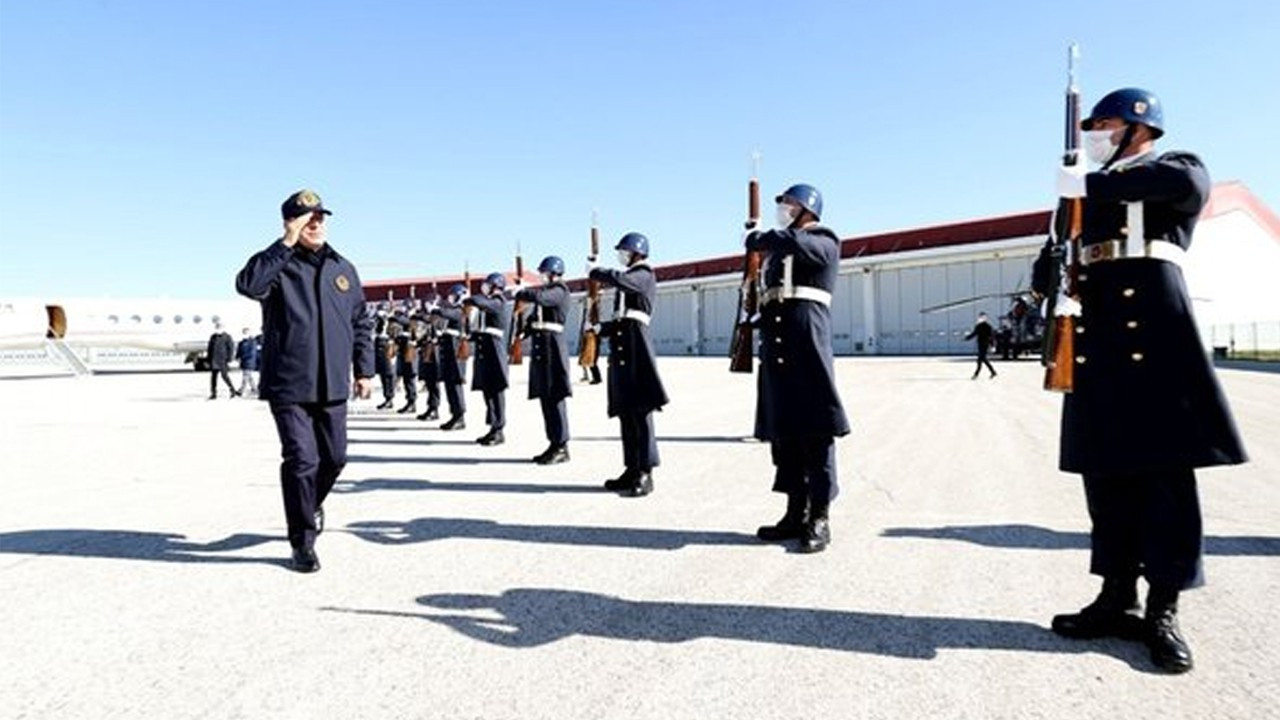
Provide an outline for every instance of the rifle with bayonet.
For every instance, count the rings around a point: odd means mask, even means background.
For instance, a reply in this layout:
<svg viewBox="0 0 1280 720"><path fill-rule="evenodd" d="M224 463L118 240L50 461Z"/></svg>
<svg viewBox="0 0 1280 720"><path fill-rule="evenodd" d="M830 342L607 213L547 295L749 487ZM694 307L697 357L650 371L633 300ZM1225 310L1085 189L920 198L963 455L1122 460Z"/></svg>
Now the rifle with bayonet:
<svg viewBox="0 0 1280 720"><path fill-rule="evenodd" d="M578 365L587 368L595 366L598 360L599 344L596 329L600 324L599 299L602 283L588 278L581 325ZM599 256L599 232L596 212L593 211L590 235L590 253L588 257L589 262L593 263L597 261Z"/></svg>
<svg viewBox="0 0 1280 720"><path fill-rule="evenodd" d="M510 365L521 365L523 361L523 337L522 318L525 301L517 299L514 304L508 338L508 359ZM515 259L516 284L523 283L524 269L522 256L517 244Z"/></svg>
<svg viewBox="0 0 1280 720"><path fill-rule="evenodd" d="M471 352L469 339L472 325L471 318L473 307L465 305L461 309L461 335L458 343L456 357L460 362L469 359ZM464 294L469 295L471 291L471 279L469 267L464 269L463 284Z"/></svg>
<svg viewBox="0 0 1280 720"><path fill-rule="evenodd" d="M730 372L753 372L754 358L754 328L758 313L760 272L763 256L762 251L748 251L744 254L742 279L739 289L738 312L730 347ZM752 173L748 185L748 216L745 226L748 231L756 230L760 223L760 201L758 175L759 153L754 153Z"/></svg>
<svg viewBox="0 0 1280 720"><path fill-rule="evenodd" d="M1041 361L1045 369L1044 389L1052 391L1069 392L1073 389L1074 335L1074 309L1078 307L1076 281L1082 225L1083 198L1059 198L1052 228L1052 244L1050 254L1050 271L1045 313L1046 325ZM1069 47L1068 68L1069 83L1065 94L1065 128L1063 165L1074 166L1084 161L1080 156L1080 95L1076 80L1075 64L1079 49L1074 43Z"/></svg>

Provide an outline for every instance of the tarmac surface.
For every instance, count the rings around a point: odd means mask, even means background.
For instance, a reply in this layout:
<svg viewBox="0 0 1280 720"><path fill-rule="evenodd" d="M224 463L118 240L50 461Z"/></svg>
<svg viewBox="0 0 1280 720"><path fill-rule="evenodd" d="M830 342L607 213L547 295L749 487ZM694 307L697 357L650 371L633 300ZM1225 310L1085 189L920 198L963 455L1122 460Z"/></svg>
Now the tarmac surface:
<svg viewBox="0 0 1280 720"><path fill-rule="evenodd" d="M1209 585L1183 596L1181 620L1198 665L1188 676L1162 676L1135 642L1061 640L1047 629L1052 614L1078 609L1095 596L1099 581L1088 574L1088 522L1079 479L1056 471L1059 398L1039 389L1041 370L1034 362L998 364L999 378L970 381L971 359L840 359L837 373L855 432L837 443L842 494L832 508L833 546L812 557L756 541L753 530L780 517L784 498L772 492L768 447L751 441L754 377L729 374L725 359L662 358L659 365L673 403L655 418L663 458L652 497L627 500L599 487L622 468L617 425L605 416L604 386L577 385L570 406L572 462L543 468L527 461L545 446L536 403L525 400L527 369L514 367L506 445L484 449L471 442L484 431L479 393L469 393L469 429L450 433L362 401L352 408L350 462L327 506L328 527L316 545L324 568L313 576L290 572L277 474L279 447L265 403L207 399L207 374L182 373L0 380L0 718L1280 718L1280 374L1219 371L1253 461L1200 472Z"/></svg>

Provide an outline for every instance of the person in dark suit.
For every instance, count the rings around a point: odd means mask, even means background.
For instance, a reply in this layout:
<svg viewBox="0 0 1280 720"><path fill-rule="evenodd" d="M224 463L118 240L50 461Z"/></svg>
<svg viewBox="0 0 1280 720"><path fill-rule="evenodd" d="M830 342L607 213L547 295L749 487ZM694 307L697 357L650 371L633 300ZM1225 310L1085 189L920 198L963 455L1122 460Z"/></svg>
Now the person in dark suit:
<svg viewBox="0 0 1280 720"><path fill-rule="evenodd" d="M652 419L653 413L667 404L668 399L657 371L655 353L649 327L656 300L656 276L647 261L650 251L649 238L634 231L623 236L615 247L622 270L593 267L589 269L589 278L617 289L613 319L601 325L599 336L608 339L610 349L607 368L608 415L619 418L623 448L624 471L619 477L605 481L604 487L630 497L641 497L653 492L652 469L660 463Z"/></svg>
<svg viewBox="0 0 1280 720"><path fill-rule="evenodd" d="M455 284L443 303L431 309L430 313L444 321L440 329L437 350L439 378L444 385L445 393L451 417L439 427L442 431L465 429L465 399L463 389L466 379L466 359L459 357L464 327L464 309L461 303L467 292L467 288L461 284Z"/></svg>
<svg viewBox="0 0 1280 720"><path fill-rule="evenodd" d="M963 339L968 340L976 339L977 351L977 366L971 379L977 379L984 364L990 373L990 378L995 378L997 374L989 361L988 356L994 331L985 312L980 312L973 328Z"/></svg>
<svg viewBox="0 0 1280 720"><path fill-rule="evenodd" d="M466 298L463 304L477 309L475 324L471 328L471 338L474 354L472 390L482 391L486 410L486 422L490 430L475 442L486 447L504 443L505 413L505 391L508 386L508 353L505 338L510 323L511 309L504 296L505 276L497 271L488 275L482 284L480 294Z"/></svg>
<svg viewBox="0 0 1280 720"><path fill-rule="evenodd" d="M1124 88L1104 96L1082 122L1086 154L1101 169L1086 173L1083 161L1059 170L1058 189L1063 198L1083 198L1083 221L1077 287L1080 309L1074 333L1074 388L1064 397L1059 468L1082 475L1088 512L1092 521L1090 571L1104 578L1099 596L1079 612L1055 616L1051 628L1060 635L1076 638L1115 636L1145 640L1155 666L1174 674L1192 669L1192 653L1177 623L1179 592L1203 585L1201 550L1203 537L1195 468L1245 462L1246 455L1225 398L1198 335L1181 268L1196 222L1209 196L1210 179L1199 157L1186 152L1156 153L1155 142L1164 134L1162 106L1155 95L1140 88ZM1034 290L1048 294L1051 258L1048 245L1033 269ZM1148 587L1144 617L1138 617L1137 578L1145 576Z"/></svg>
<svg viewBox="0 0 1280 720"><path fill-rule="evenodd" d="M210 395L208 399L213 400L217 398L218 380L220 376L226 385L231 397L239 397L240 393L233 384L228 374L229 364L235 352L235 345L230 335L224 331L221 323L215 323L215 331L210 337L207 344L206 353L211 373L210 378Z"/></svg>
<svg viewBox="0 0 1280 720"><path fill-rule="evenodd" d="M539 399L544 421L544 427L549 444L546 450L532 459L539 464L554 464L569 461L567 444L570 438L565 398L572 395L570 369L570 359L564 334L564 324L569 312L570 298L569 289L562 279L565 269L563 259L550 255L540 262L538 270L542 275L543 285L532 288L523 288L518 285L510 286L516 299L526 301L532 305L528 322L522 324L532 337L532 350L529 365L529 399Z"/></svg>
<svg viewBox="0 0 1280 720"><path fill-rule="evenodd" d="M315 538L323 528L323 503L345 465L347 456L347 399L351 394L351 378L354 373L357 398L369 398L374 367L371 319L366 309L359 277L353 264L327 244L325 220L330 213L316 193L304 189L288 197L281 206L285 235L251 257L235 279L238 293L261 302L263 318L263 350L259 396L269 403L282 446L281 483L294 570L305 573L318 571L320 564L314 549Z"/></svg>
<svg viewBox="0 0 1280 720"><path fill-rule="evenodd" d="M823 200L815 187L798 183L776 197L779 229L747 232L746 249L764 252L763 283L759 321L760 351L755 437L769 441L776 471L773 491L787 494L787 509L780 522L759 528L756 535L767 542L798 539L800 552L821 552L830 544L829 505L838 492L833 438L847 435L851 430L835 384L830 303L838 268L840 240L832 230L819 224Z"/></svg>

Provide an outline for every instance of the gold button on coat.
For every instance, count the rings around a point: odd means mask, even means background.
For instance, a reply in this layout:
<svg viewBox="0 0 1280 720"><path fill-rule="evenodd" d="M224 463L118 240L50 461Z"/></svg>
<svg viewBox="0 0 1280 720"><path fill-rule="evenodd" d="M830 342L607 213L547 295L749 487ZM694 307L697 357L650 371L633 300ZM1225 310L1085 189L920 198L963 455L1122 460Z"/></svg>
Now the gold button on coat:
<svg viewBox="0 0 1280 720"><path fill-rule="evenodd" d="M1134 362L1138 362L1143 360L1144 356L1141 352L1136 352L1131 354L1131 358Z"/></svg>
<svg viewBox="0 0 1280 720"><path fill-rule="evenodd" d="M1125 288L1122 292L1123 296L1127 298L1134 296L1136 292L1134 288Z"/></svg>
<svg viewBox="0 0 1280 720"><path fill-rule="evenodd" d="M1132 320L1127 322L1126 323L1126 327L1130 329L1134 329L1138 327L1138 322Z"/></svg>
<svg viewBox="0 0 1280 720"><path fill-rule="evenodd" d="M1086 357L1082 355L1080 356L1076 356L1075 360L1077 364L1084 364L1086 361Z"/></svg>

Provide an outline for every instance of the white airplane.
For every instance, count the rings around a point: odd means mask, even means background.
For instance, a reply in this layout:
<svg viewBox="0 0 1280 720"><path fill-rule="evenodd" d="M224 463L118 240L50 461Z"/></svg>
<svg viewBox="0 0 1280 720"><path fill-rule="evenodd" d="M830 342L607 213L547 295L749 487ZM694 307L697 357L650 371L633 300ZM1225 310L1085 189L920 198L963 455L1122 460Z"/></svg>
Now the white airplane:
<svg viewBox="0 0 1280 720"><path fill-rule="evenodd" d="M258 303L245 299L217 300L177 300L152 298L120 299L87 298L46 301L34 299L0 299L0 349L28 349L51 347L76 365L71 355L84 348L133 348L185 354L187 361L200 365L210 336L218 326L238 338L246 327L253 334L260 332L261 312Z"/></svg>

